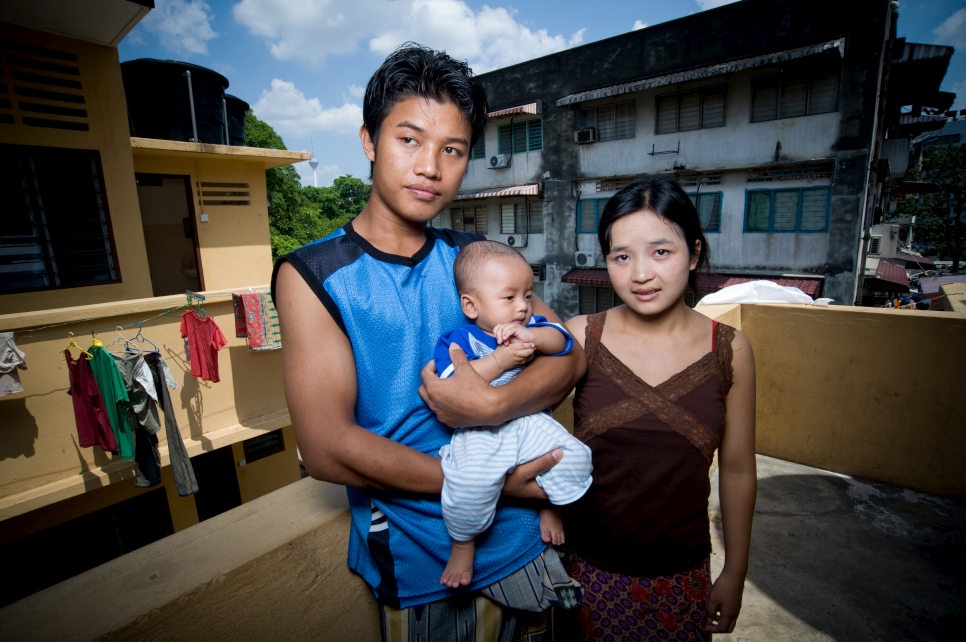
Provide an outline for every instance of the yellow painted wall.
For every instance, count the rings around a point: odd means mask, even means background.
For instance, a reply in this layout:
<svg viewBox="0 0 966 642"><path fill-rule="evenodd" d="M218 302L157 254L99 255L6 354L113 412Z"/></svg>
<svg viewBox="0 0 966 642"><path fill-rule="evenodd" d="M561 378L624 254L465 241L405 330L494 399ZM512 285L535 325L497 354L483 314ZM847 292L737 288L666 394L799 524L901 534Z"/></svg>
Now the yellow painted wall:
<svg viewBox="0 0 966 642"><path fill-rule="evenodd" d="M74 331L80 346L89 347L93 328L102 331L99 337L106 343L112 340L113 332L104 332L118 325L126 325L158 315L167 308L184 304L184 298L169 297L93 306L77 311L81 318L106 316L107 318L34 333L17 334L17 343L26 355L28 370L20 372L24 392L0 397L0 414L3 436L0 440L0 521L107 484L132 478L134 462L125 462L96 448L79 448L65 362L59 353L67 344L66 330ZM229 341L219 354L220 383L205 382L192 376L184 357L184 342L180 335L180 309L144 323L144 335L158 346L180 387L171 394L181 433L191 456L290 425L281 377L281 351L249 352L246 339L235 337L230 292L211 294L211 303L205 306ZM43 314L0 317L0 332L45 324ZM159 433L163 461L167 461L164 430ZM62 314L49 314L54 319L63 319ZM294 449L294 438L285 440ZM126 330L128 338L136 333Z"/></svg>
<svg viewBox="0 0 966 642"><path fill-rule="evenodd" d="M14 125L5 124L0 127L0 143L10 144L99 150L107 199L121 279L119 283L23 293L0 295L0 314L55 308L152 296L152 291L140 218L125 100L117 49L0 23L0 38L33 45L37 45L77 55L83 92L89 117L90 131L84 132L26 126L20 123L19 114L15 114L17 121Z"/></svg>
<svg viewBox="0 0 966 642"><path fill-rule="evenodd" d="M740 326L753 345L757 369L757 452L811 466L945 496L966 499L966 429L966 396L962 391L963 357L966 353L966 314L848 307L821 308L798 306L742 305Z"/></svg>
<svg viewBox="0 0 966 642"><path fill-rule="evenodd" d="M202 263L203 289L246 288L253 284L264 284L270 281L273 266L270 245L264 163L225 158L199 159L156 154L146 150L136 150L134 161L135 172L142 173L180 175L189 176L193 192L194 214ZM201 182L248 183L251 204L247 206L203 205L202 189ZM202 212L208 214L208 222L200 221Z"/></svg>
<svg viewBox="0 0 966 642"><path fill-rule="evenodd" d="M285 450L253 462L246 462L245 466L237 465L244 457L244 448L242 442L237 442L232 445L242 503L246 503L299 480L300 476L296 443L293 429L289 426L282 429Z"/></svg>

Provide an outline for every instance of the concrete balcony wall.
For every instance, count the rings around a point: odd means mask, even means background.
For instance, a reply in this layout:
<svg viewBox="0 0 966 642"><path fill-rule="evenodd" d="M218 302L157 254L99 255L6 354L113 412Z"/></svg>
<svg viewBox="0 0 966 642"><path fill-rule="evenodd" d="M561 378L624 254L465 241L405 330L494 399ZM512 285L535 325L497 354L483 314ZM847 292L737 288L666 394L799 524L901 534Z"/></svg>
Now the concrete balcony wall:
<svg viewBox="0 0 966 642"><path fill-rule="evenodd" d="M72 331L83 349L91 345L91 329L101 330L98 336L106 345L116 337L105 329L154 317L143 325L143 335L156 343L180 388L169 392L189 456L194 456L290 425L281 376L281 351L249 352L245 338L235 338L230 290L209 292L205 306L229 341L219 354L220 383L205 382L190 375L190 365L184 360L184 342L180 335L180 317L185 297L172 296L0 316L0 332L71 322L66 326L17 334L17 343L26 356L28 370L20 372L24 391L0 398L4 438L0 447L0 521L122 481L133 491L134 464L94 448L79 448L71 398L67 393L68 376L61 350L68 345L67 332ZM176 531L197 521L192 499L168 493ZM267 491L262 481L256 481L256 467L237 471L244 502ZM284 437L291 450L284 484L298 479L298 469L294 462L294 437L289 429ZM159 434L162 463L168 465L167 447L163 429ZM130 339L137 333L126 327L122 334ZM245 476L252 478L251 489L246 487ZM170 316L161 313L175 307Z"/></svg>

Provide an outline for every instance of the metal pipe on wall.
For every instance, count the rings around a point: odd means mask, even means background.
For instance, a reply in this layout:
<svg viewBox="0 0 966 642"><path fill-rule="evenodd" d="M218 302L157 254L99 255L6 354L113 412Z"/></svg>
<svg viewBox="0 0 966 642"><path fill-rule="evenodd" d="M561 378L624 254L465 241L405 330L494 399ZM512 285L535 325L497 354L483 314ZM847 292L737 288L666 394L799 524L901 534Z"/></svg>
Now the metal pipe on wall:
<svg viewBox="0 0 966 642"><path fill-rule="evenodd" d="M192 129L193 135L192 142L198 142L198 137L196 120L191 77L191 72L186 70L184 75L185 75L187 82L189 102L189 106L191 117Z"/></svg>

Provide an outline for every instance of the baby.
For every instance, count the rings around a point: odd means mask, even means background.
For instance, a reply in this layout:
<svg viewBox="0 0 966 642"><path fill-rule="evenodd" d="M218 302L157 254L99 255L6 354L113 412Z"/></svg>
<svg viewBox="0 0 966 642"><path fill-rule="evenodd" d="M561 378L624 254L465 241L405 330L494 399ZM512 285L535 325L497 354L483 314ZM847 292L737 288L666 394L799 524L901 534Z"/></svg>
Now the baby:
<svg viewBox="0 0 966 642"><path fill-rule="evenodd" d="M580 498L591 485L591 451L545 411L510 421L500 426L456 429L449 445L440 449L444 479L442 497L443 518L454 545L439 583L455 588L468 585L472 578L476 536L490 527L506 475L519 465L560 447L565 457L553 468L539 475L535 480L555 506L569 504ZM475 371L492 385L503 385L513 379L538 352L552 357L569 353L574 340L562 326L532 314L533 277L531 267L516 250L495 241L477 241L461 249L454 264L454 275L464 315L473 321L440 336L433 356L440 378L452 377L454 369L449 357L449 344L456 343L462 348ZM544 541L558 546L564 542L562 522L557 508L549 507L540 511L540 530Z"/></svg>

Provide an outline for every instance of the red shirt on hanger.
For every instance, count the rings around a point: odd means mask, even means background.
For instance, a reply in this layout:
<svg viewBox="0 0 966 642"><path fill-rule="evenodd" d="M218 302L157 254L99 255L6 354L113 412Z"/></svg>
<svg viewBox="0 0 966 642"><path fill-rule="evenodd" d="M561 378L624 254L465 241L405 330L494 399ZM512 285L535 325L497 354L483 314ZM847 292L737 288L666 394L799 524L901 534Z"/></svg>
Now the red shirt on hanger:
<svg viewBox="0 0 966 642"><path fill-rule="evenodd" d="M194 310L186 312L182 315L181 330L181 336L187 339L190 347L191 359L191 374L204 380L215 382L220 381L218 370L218 351L227 344L227 340L211 316L200 318Z"/></svg>

